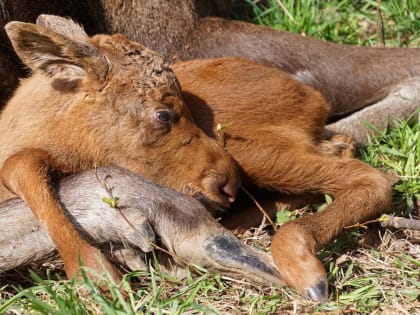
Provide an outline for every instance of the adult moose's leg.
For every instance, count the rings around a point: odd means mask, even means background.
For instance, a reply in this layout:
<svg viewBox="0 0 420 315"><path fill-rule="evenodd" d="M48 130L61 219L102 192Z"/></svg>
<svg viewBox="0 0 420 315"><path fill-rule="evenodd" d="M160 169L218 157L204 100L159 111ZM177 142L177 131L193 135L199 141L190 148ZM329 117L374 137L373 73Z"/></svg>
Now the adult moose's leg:
<svg viewBox="0 0 420 315"><path fill-rule="evenodd" d="M259 185L294 194L315 193L330 194L334 200L327 208L320 212L287 223L281 227L274 237L272 245L272 254L284 281L301 292L316 300L325 299L327 295L327 283L324 269L321 263L315 256L319 249L338 235L345 226L364 221L390 209L391 201L391 184L386 175L358 160L350 158L339 158L322 154L317 147L290 131L289 133L277 132L282 129L273 127L254 132L259 136L253 140L248 139L249 144L246 151L238 155L238 152L231 152L251 179ZM261 156L269 157L262 161Z"/></svg>
<svg viewBox="0 0 420 315"><path fill-rule="evenodd" d="M420 109L420 77L416 77L401 83L390 93L384 98L371 105L333 123L326 126L326 130L331 133L344 133L350 136L359 144L366 144L370 136L376 135L390 126L394 125L395 121L413 118L414 113ZM369 124L375 126L375 129L370 128Z"/></svg>
<svg viewBox="0 0 420 315"><path fill-rule="evenodd" d="M259 283L267 284L267 281L274 284L283 283L273 261L267 253L252 248L242 243L229 232L218 224L203 205L199 201L168 188L158 186L127 170L109 167L92 170L63 179L56 187L56 194L76 228L93 242L106 248L111 258L134 270L145 268L144 261L144 252L150 252L153 247L151 243L156 242L155 235L159 237L160 246L169 250L170 256L157 254L158 262L174 275L181 270L183 275L187 275L185 263L203 266L211 270L234 276L240 276ZM29 263L43 261L56 249L45 229L39 228L40 222L34 222L34 216L22 200L14 199L0 204L0 273ZM112 188L112 193L119 196L119 206L124 215L117 211L112 211L109 206L101 201L106 192L102 182L97 179L107 179L107 186ZM13 223L19 222L18 227L13 227ZM27 244L37 243L35 247ZM11 239L15 245L9 245ZM6 237L9 242L2 242Z"/></svg>
<svg viewBox="0 0 420 315"><path fill-rule="evenodd" d="M116 281L120 281L120 275L116 268L111 265L100 251L87 243L77 232L66 215L50 186L49 179L49 174L54 163L49 154L42 150L34 149L25 149L9 157L4 163L0 173L0 178L3 184L10 190L23 199L32 210L37 218L43 223L52 239L56 245L59 253L64 261L66 273L69 278L73 278L79 269L79 256L84 265L101 273L105 267Z"/></svg>

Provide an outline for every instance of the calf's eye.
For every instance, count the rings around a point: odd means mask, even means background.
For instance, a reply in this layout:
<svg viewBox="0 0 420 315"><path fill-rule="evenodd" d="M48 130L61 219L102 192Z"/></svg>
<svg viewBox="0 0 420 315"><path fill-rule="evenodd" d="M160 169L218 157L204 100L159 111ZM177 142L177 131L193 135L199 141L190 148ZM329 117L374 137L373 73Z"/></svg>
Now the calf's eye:
<svg viewBox="0 0 420 315"><path fill-rule="evenodd" d="M156 117L159 121L159 122L167 124L167 123L171 122L172 118L172 113L170 111L166 110L159 110L155 112Z"/></svg>

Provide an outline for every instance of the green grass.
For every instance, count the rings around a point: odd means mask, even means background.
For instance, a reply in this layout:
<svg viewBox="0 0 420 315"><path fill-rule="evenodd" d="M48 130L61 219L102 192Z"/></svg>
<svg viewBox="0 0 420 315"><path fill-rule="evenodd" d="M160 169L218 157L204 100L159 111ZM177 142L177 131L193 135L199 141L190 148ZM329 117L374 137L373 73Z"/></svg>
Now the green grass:
<svg viewBox="0 0 420 315"><path fill-rule="evenodd" d="M322 1L318 0L302 0L298 1L280 0L255 1L245 0L246 4L239 4L237 17L246 18L256 23L300 34L342 43L372 46L378 44L378 37L377 26L378 16L376 12L377 1L369 1L335 0ZM386 45L391 46L420 46L420 2L415 0L408 0L402 1L392 0L390 1L382 1L380 8L384 23Z"/></svg>
<svg viewBox="0 0 420 315"><path fill-rule="evenodd" d="M244 282L225 279L219 275L205 273L201 276L180 281L164 273L156 271L152 268L149 272L138 272L127 274L119 286L106 279L110 292L106 298L97 288L86 276L79 284L74 281L41 280L38 276L34 278L37 285L26 288L13 288L9 285L8 292L15 294L12 298L0 300L0 313L15 314L225 314L272 314L278 311L291 314L295 310L300 314L322 312L354 312L367 314L377 309L392 305L397 301L406 311L415 312L420 290L420 262L402 251L406 248L396 252L389 240L376 250L357 250L325 264L329 267L332 299L324 304L310 302L303 299L289 288L258 287ZM125 289L126 295L121 295L121 288Z"/></svg>
<svg viewBox="0 0 420 315"><path fill-rule="evenodd" d="M218 275L212 275L207 272L198 277L189 277L185 280L181 281L165 273L156 271L152 267L149 272L135 272L125 275L121 284L117 285L107 278L103 279L110 291L105 298L88 277L83 277L82 282L66 281L43 280L34 274L32 275L37 285L25 289L11 287L2 289L3 293L7 289L15 293L14 297L6 300L0 300L0 314L6 311L10 313L63 314L168 314L184 314L189 312L207 314L224 314L221 309L228 311L236 310L240 313L256 310L265 310L269 313L275 311L275 306L280 299L272 288L269 296L264 296L263 289L254 289L251 295L240 287L231 286ZM235 295L242 306L230 305L225 302L226 296ZM126 291L125 295L121 295L121 287ZM141 279L141 283L137 281L132 279Z"/></svg>
<svg viewBox="0 0 420 315"><path fill-rule="evenodd" d="M321 304L307 301L289 288L278 288L258 286L206 272L200 277L189 277L181 281L152 268L147 272L128 273L120 286L107 281L110 293L106 298L86 276L80 283L62 280L45 280L33 275L32 286L13 285L11 281L0 280L0 313L15 314L225 314L326 314L366 314L387 312L391 314L401 313L414 314L420 312L420 251L418 243L419 233L404 231L393 233L372 226L367 230L359 228L349 230L320 253L329 275L331 297L329 303ZM306 35L342 43L364 45L378 45L376 1L362 1L338 0L314 1L304 0L294 1L284 0L252 1L248 0L237 4L236 17L245 18L253 22ZM401 214L414 215L420 195L420 116L416 115L410 123L400 121L396 127L385 132L360 152L361 158L374 166L399 175L401 180L394 188L395 209ZM386 46L420 46L420 2L416 0L383 0L381 7L385 28ZM277 219L280 224L295 216L296 212L281 214ZM267 246L270 238L267 234L253 236ZM121 293L121 286L127 293L125 297Z"/></svg>
<svg viewBox="0 0 420 315"><path fill-rule="evenodd" d="M398 207L402 202L405 206L404 209L407 215L411 215L416 205L416 201L420 199L420 112L412 117L414 118L410 122L404 121L397 122L396 126L390 130L382 132L377 138L372 139L370 144L361 151L361 158L373 166L400 176L400 182L394 186L394 202Z"/></svg>

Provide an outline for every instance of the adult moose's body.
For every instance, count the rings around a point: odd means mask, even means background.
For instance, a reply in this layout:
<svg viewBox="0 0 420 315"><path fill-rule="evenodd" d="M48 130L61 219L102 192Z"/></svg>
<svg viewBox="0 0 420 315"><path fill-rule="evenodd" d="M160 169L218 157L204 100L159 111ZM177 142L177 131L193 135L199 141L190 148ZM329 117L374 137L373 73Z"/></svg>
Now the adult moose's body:
<svg viewBox="0 0 420 315"><path fill-rule="evenodd" d="M160 52L170 62L200 58L231 56L244 57L286 71L300 81L318 89L332 106L331 116L335 119L357 112L327 127L331 132L343 132L353 137L358 143L364 143L370 130L362 122L369 121L381 129L387 126L390 118L408 118L419 105L420 49L388 48L384 49L341 45L301 36L247 23L208 16L227 16L230 12L232 0L185 0L163 1L146 0L138 1L136 5L111 0L66 2L58 1L53 2L39 1L34 6L33 1L6 0L0 14L0 25L12 20L24 20L33 22L38 14L49 12L62 15L68 15L80 21L92 32L122 33L128 37ZM7 47L2 47L0 54L4 54L4 67L0 67L0 77L11 92L17 81L15 74L20 71L15 61L10 59ZM0 100L7 98L5 94Z"/></svg>
<svg viewBox="0 0 420 315"><path fill-rule="evenodd" d="M79 270L79 254L84 264L97 270L101 270L100 259L117 279L119 274L105 259L100 252L80 237L64 213L49 183L50 177L57 173L70 174L92 168L96 165L118 165L190 195L198 195L215 204L228 206L235 196L239 181L235 165L232 160L216 142L208 137L193 123L191 115L183 101L175 75L157 54L119 35L88 37L81 27L69 20L55 17L56 31L32 24L17 22L8 23L6 29L16 51L25 64L33 70L34 74L23 82L0 115L0 157L1 199L8 198L6 188L23 199L45 226L64 261L67 275L71 277Z"/></svg>

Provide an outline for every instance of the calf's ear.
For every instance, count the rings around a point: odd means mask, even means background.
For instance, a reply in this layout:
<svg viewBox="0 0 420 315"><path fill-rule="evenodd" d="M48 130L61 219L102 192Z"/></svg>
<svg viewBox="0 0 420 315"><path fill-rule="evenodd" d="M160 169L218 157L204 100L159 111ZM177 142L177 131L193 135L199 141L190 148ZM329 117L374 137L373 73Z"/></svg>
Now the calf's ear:
<svg viewBox="0 0 420 315"><path fill-rule="evenodd" d="M88 36L82 27L71 19L58 16L54 15L42 14L37 17L36 22L37 25L53 30L55 32L70 38L73 40L82 42L87 40Z"/></svg>
<svg viewBox="0 0 420 315"><path fill-rule="evenodd" d="M26 65L34 71L38 71L49 77L69 82L86 78L100 82L104 81L108 70L108 63L106 59L94 46L89 43L88 38L80 35L72 37L71 33L67 34L60 34L48 28L29 23L17 22L14 21L7 24L5 29L17 54Z"/></svg>

